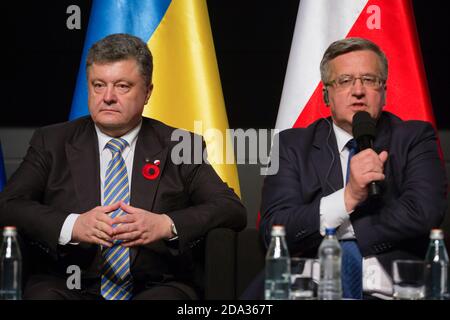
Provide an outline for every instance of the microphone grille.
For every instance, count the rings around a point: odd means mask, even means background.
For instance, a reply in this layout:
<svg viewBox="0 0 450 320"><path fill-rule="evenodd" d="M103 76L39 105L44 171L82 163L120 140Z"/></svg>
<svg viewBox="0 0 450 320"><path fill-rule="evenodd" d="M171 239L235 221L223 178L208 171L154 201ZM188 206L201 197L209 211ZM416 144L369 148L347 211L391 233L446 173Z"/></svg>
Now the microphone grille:
<svg viewBox="0 0 450 320"><path fill-rule="evenodd" d="M353 136L356 140L357 139L362 136L369 136L374 138L376 134L376 121L372 118L368 112L364 111L360 111L356 113L355 113L353 117L352 124L352 130Z"/></svg>

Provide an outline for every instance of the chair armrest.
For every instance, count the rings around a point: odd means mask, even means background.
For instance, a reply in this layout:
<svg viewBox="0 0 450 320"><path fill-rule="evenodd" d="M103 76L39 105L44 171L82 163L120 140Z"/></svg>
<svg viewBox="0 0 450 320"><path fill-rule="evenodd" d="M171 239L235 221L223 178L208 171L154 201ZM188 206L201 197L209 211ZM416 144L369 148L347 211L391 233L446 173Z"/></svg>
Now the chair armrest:
<svg viewBox="0 0 450 320"><path fill-rule="evenodd" d="M210 231L206 236L205 253L205 293L204 295L206 300L229 300L235 298L235 263L236 241L236 232L230 229L224 228L217 228Z"/></svg>
<svg viewBox="0 0 450 320"><path fill-rule="evenodd" d="M264 270L266 249L265 249L258 231L254 228L248 228L237 234L236 247L236 297L239 298L244 291L260 272Z"/></svg>

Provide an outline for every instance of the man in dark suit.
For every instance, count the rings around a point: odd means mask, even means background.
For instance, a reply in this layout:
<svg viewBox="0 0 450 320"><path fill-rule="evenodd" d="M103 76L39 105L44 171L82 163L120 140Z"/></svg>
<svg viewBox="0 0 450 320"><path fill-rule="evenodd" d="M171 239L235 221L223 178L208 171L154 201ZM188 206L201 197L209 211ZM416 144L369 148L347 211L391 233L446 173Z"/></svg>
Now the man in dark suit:
<svg viewBox="0 0 450 320"><path fill-rule="evenodd" d="M200 269L202 240L208 231L217 227L226 227L239 230L246 226L246 212L238 197L218 176L208 163L179 163L171 151L178 142L170 140L175 129L155 120L141 117L142 111L152 92L152 57L147 45L138 38L123 33L106 37L92 46L87 57L88 93L89 117L36 130L24 161L11 178L0 198L0 225L16 225L24 239L32 245L29 254L32 273L25 288L24 299L193 299L201 297L202 282ZM71 264L81 268L81 286L80 290L67 288L68 268ZM190 133L191 139L202 139Z"/></svg>
<svg viewBox="0 0 450 320"><path fill-rule="evenodd" d="M387 298L392 294L391 265L393 259L424 259L430 230L440 225L446 211L446 188L445 173L439 157L435 132L430 124L422 121L403 121L392 114L384 111L388 66L386 57L377 45L370 41L359 38L349 38L332 43L326 51L321 63L321 76L324 87L324 101L331 109L331 118L318 120L306 128L289 129L279 133L279 142L272 150L272 157L279 157L279 171L274 175L266 177L263 188L260 231L267 244L270 240L270 229L275 224L285 225L286 237L291 255L316 257L326 227L337 228L337 235L343 249L343 269L345 260L359 264L359 289L357 293L346 292L346 281L343 277L344 298L362 298L362 288L366 294ZM363 150L349 159L350 146L348 142L352 140L352 118L357 111L367 111L376 122L376 136L372 149ZM381 198L368 197L368 183L377 180L381 188ZM346 252L346 245L351 245L353 251Z"/></svg>

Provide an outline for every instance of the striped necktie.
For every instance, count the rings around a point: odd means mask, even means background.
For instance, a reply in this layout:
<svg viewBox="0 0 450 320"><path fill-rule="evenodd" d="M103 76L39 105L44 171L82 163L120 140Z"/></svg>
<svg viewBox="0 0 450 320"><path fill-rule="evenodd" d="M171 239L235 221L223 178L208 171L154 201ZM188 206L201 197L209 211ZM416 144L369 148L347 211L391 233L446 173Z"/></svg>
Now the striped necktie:
<svg viewBox="0 0 450 320"><path fill-rule="evenodd" d="M101 283L101 295L107 300L129 300L132 295L133 284L130 269L129 248L121 247L120 241L116 241L111 248L106 248L102 251L103 261ZM105 146L112 152L112 158L109 163L106 172L104 186L104 205L108 205L113 204L121 200L128 204L130 199L128 177L126 166L122 154L123 151L128 144L124 139L119 138L117 139L111 139ZM120 208L110 213L111 218L126 214Z"/></svg>
<svg viewBox="0 0 450 320"><path fill-rule="evenodd" d="M358 299L362 299L362 257L357 243L355 239L350 239L348 240L341 240L340 242L342 250L342 265L341 276L343 292L343 298ZM352 138L346 145L349 150L346 179L346 183L348 183L350 172L350 161L353 155L355 155L357 151L357 142Z"/></svg>

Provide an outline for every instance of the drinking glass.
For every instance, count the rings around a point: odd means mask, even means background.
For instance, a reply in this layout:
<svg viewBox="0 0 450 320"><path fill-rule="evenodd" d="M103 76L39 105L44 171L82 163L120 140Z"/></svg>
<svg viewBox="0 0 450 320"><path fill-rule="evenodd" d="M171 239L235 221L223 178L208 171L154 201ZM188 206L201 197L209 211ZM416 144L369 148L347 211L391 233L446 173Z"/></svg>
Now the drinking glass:
<svg viewBox="0 0 450 320"><path fill-rule="evenodd" d="M416 260L393 260L393 279L394 291L393 295L394 299L411 300L415 300L424 299L425 295L425 265L424 261Z"/></svg>
<svg viewBox="0 0 450 320"><path fill-rule="evenodd" d="M315 263L315 259L292 257L291 260L290 295L290 300L303 300L314 299L315 295L315 289L316 285L313 281L313 267Z"/></svg>

